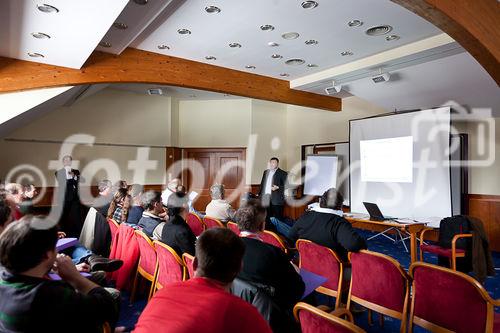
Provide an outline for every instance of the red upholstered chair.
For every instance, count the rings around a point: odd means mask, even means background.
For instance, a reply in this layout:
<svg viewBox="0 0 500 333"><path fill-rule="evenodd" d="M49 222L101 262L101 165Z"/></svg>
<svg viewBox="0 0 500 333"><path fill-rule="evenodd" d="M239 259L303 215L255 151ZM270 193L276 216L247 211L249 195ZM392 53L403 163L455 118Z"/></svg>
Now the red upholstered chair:
<svg viewBox="0 0 500 333"><path fill-rule="evenodd" d="M494 306L500 306L500 300L494 300L479 282L466 274L442 267L417 261L410 266L409 273L413 279L411 308L410 312L409 331L413 332L413 323L433 332L448 332L452 331L457 333L482 332L500 332L500 314L494 312Z"/></svg>
<svg viewBox="0 0 500 333"><path fill-rule="evenodd" d="M407 274L398 262L391 257L380 253L363 250L357 253L349 253L349 257L352 271L351 280L347 304L348 310L352 301L378 313L385 315L401 320L400 332L406 332L409 300L409 278Z"/></svg>
<svg viewBox="0 0 500 333"><path fill-rule="evenodd" d="M167 284L174 282L179 282L185 280L186 275L185 268L183 261L171 247L159 241L154 241L154 246L156 251L158 263L158 267L156 275L156 290L161 289Z"/></svg>
<svg viewBox="0 0 500 333"><path fill-rule="evenodd" d="M112 241L111 242L113 245L113 241L118 233L119 223L113 219L109 219L109 217L107 220L108 222L111 234Z"/></svg>
<svg viewBox="0 0 500 333"><path fill-rule="evenodd" d="M464 249L460 249L456 247L457 241L462 238L472 238L472 234L458 234L453 237L452 242L452 248L450 249L442 247L438 245L432 244L424 244L423 242L425 233L429 230L433 230L430 228L422 230L420 238L421 239L420 250L420 260L424 261L423 253L425 252L432 253L436 255L448 258L450 262L451 269L456 270L456 258L462 258L466 256L466 252Z"/></svg>
<svg viewBox="0 0 500 333"><path fill-rule="evenodd" d="M334 251L329 248L316 244L308 240L300 239L296 243L296 247L299 253L300 260L299 263L299 267L321 276L328 278L328 280L322 285L316 289L316 291L330 296L336 297L335 309L339 307L344 284L342 277L343 275L344 265Z"/></svg>
<svg viewBox="0 0 500 333"><path fill-rule="evenodd" d="M264 242L279 248L287 254L288 250L283 241L276 233L267 230L263 230L265 231L259 233L259 236L262 240Z"/></svg>
<svg viewBox="0 0 500 333"><path fill-rule="evenodd" d="M350 321L342 319L330 313L325 312L307 303L299 302L294 307L293 312L296 319L300 324L302 333L364 333L365 331L352 323L352 316L349 311L344 310L344 315L347 315Z"/></svg>
<svg viewBox="0 0 500 333"><path fill-rule="evenodd" d="M191 255L187 253L183 253L182 258L188 274L187 273L186 279L191 278L193 278L195 273L194 266L194 256Z"/></svg>
<svg viewBox="0 0 500 333"><path fill-rule="evenodd" d="M186 218L186 222L191 229L197 238L206 228L206 227L201 218L197 215L193 213L188 213L187 217Z"/></svg>
<svg viewBox="0 0 500 333"><path fill-rule="evenodd" d="M155 248L153 243L146 234L139 230L135 231L137 241L140 251L140 257L135 277L131 294L131 302L133 302L137 288L138 280L139 276L142 276L146 280L151 282L151 285L148 296L148 300L151 298L155 289L156 274L158 269L158 262L156 253Z"/></svg>
<svg viewBox="0 0 500 333"><path fill-rule="evenodd" d="M203 220L206 226L206 229L221 227L224 228L224 224L219 220L211 217L205 216Z"/></svg>
<svg viewBox="0 0 500 333"><path fill-rule="evenodd" d="M240 231L237 224L234 222L230 222L232 221L228 222L227 223L227 228L234 232L235 234L239 235L240 233Z"/></svg>

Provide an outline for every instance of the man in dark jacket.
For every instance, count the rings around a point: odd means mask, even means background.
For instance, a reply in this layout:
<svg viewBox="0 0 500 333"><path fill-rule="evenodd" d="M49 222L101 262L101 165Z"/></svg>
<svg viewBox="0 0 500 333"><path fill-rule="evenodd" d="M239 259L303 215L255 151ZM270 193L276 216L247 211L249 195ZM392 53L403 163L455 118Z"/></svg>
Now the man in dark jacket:
<svg viewBox="0 0 500 333"><path fill-rule="evenodd" d="M283 210L285 202L285 189L287 178L287 173L283 170L279 168L279 159L276 157L272 157L269 162L269 168L264 171L261 181L259 195L263 206L268 208L267 217L274 217L280 220L283 220Z"/></svg>
<svg viewBox="0 0 500 333"><path fill-rule="evenodd" d="M351 224L343 216L342 208L343 198L341 194L336 189L332 188L325 192L320 199L319 207L305 213L297 220L290 231L289 236L290 240L294 243L299 239L304 239L309 240L317 244L330 248L336 252L342 260L347 260L347 252L356 252L362 249L366 249L366 242L353 228Z"/></svg>
<svg viewBox="0 0 500 333"><path fill-rule="evenodd" d="M80 171L72 168L72 156L67 155L62 158L63 168L57 171L55 174L58 185L58 197L57 205L61 205L62 209L61 217L59 221L60 228L70 237L79 237L83 224L81 213L81 206L79 194Z"/></svg>

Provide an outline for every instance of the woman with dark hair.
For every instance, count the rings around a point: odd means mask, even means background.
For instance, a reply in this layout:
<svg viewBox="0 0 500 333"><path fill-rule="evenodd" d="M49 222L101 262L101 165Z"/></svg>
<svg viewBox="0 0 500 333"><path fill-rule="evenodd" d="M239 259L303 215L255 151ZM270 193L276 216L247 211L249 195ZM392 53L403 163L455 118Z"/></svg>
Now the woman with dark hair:
<svg viewBox="0 0 500 333"><path fill-rule="evenodd" d="M120 223L126 222L128 214L131 204L131 198L126 188L120 188L115 194L108 210L107 217L116 221Z"/></svg>
<svg viewBox="0 0 500 333"><path fill-rule="evenodd" d="M168 220L163 227L161 235L161 241L174 249L180 257L184 253L195 255L195 247L196 237L185 221L188 211L188 196L183 192L175 192L168 197L167 208Z"/></svg>
<svg viewBox="0 0 500 333"><path fill-rule="evenodd" d="M142 216L144 209L141 205L141 198L144 188L141 184L131 184L128 189L128 194L131 199L131 205L128 213L127 220L127 224L137 225Z"/></svg>

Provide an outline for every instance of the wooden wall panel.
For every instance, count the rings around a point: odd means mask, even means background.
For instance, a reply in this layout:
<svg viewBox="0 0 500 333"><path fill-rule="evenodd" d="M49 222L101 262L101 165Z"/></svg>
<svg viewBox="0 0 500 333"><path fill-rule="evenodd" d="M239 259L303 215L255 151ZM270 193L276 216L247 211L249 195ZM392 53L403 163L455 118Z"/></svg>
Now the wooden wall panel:
<svg viewBox="0 0 500 333"><path fill-rule="evenodd" d="M500 251L500 196L494 195L483 195L471 194L468 196L469 208L469 215L479 219L484 223L485 230L488 235L491 249L495 251Z"/></svg>

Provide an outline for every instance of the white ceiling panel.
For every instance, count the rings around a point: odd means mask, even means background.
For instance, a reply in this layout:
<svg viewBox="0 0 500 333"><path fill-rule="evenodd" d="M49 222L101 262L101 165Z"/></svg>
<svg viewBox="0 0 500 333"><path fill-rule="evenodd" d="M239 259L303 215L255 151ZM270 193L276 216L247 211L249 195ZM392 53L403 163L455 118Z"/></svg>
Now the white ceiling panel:
<svg viewBox="0 0 500 333"><path fill-rule="evenodd" d="M45 3L56 8L58 12L47 13L38 10L37 5L44 3L42 2L31 0L0 0L0 56L43 63L72 68L80 68L91 54L128 2L128 0L87 0L83 1L67 0L50 0ZM46 34L51 38L37 39L30 34L40 32ZM35 58L29 56L30 51L44 56Z"/></svg>
<svg viewBox="0 0 500 333"><path fill-rule="evenodd" d="M329 68L441 33L436 27L414 14L388 0L317 0L319 5L313 9L305 9L301 7L302 0L258 0L248 1L222 0L209 2L202 0L191 0L185 2L156 29L150 33L141 36L131 45L140 49L208 63L230 68L279 78L292 79ZM364 33L368 28L384 24L390 25L394 28L389 34L400 35L400 40L386 41L386 35L372 37ZM285 61L292 58L302 58L306 63L296 66L285 65ZM281 37L285 32L298 32L299 38L292 40L286 40ZM204 8L209 5L214 5L220 8L220 13L207 13ZM350 27L346 24L353 19L361 20L364 25L357 27ZM274 31L262 31L259 27L266 24L274 25ZM180 35L177 29L188 28L192 34ZM306 45L305 41L311 39L318 40L318 45ZM233 42L241 44L241 48L231 48L227 45ZM341 51L351 51L353 56L340 56ZM170 49L158 50L160 44L168 45ZM279 59L270 58L272 54L278 54L284 57ZM272 48L267 44L274 41L280 45ZM254 70L245 69L246 64L256 66ZM214 56L217 60L207 61L205 56ZM309 68L306 64L315 64L319 67ZM289 77L280 77L280 73L288 73Z"/></svg>

